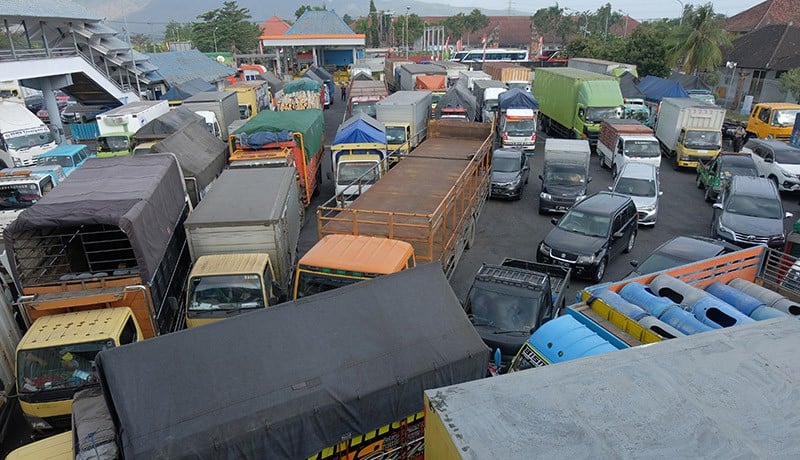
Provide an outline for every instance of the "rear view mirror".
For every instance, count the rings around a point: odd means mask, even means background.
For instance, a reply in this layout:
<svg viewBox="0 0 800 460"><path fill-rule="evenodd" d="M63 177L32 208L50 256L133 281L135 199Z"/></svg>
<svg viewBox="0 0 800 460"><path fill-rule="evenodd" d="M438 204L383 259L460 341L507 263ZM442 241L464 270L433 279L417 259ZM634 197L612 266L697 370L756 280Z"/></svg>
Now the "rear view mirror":
<svg viewBox="0 0 800 460"><path fill-rule="evenodd" d="M786 212L785 214L785 218L789 218L793 217L793 213L789 212Z"/></svg>
<svg viewBox="0 0 800 460"><path fill-rule="evenodd" d="M629 262L631 266L636 267L638 267L639 263L639 261L637 260L630 260Z"/></svg>
<svg viewBox="0 0 800 460"><path fill-rule="evenodd" d="M590 175L587 179L587 183L588 183L592 182L592 178Z"/></svg>

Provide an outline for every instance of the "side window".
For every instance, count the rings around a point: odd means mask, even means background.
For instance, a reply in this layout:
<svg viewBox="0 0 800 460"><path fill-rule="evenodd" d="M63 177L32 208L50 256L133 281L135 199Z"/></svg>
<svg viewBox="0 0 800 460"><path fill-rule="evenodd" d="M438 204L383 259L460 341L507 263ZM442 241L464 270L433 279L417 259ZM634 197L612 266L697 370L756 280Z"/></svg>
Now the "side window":
<svg viewBox="0 0 800 460"><path fill-rule="evenodd" d="M683 143L685 135L685 131L681 131L678 138L677 142L679 143Z"/></svg>
<svg viewBox="0 0 800 460"><path fill-rule="evenodd" d="M79 153L79 156L81 160L85 160L89 155L87 149L83 148Z"/></svg>
<svg viewBox="0 0 800 460"><path fill-rule="evenodd" d="M623 227L624 222L623 218L624 212L623 213L617 214L614 218L612 229L612 234L617 232L621 230Z"/></svg>
<svg viewBox="0 0 800 460"><path fill-rule="evenodd" d="M635 205L632 201L628 207L626 213L625 221L628 222L633 222L635 226L636 225L638 224L638 218L636 209Z"/></svg>
<svg viewBox="0 0 800 460"><path fill-rule="evenodd" d="M128 317L128 319L120 335L120 341L119 345L123 345L132 343L137 341L137 333L135 325L132 317Z"/></svg>
<svg viewBox="0 0 800 460"><path fill-rule="evenodd" d="M757 148L753 149L754 153L758 156L762 158L766 157L765 156L765 152L764 149L760 147L755 147Z"/></svg>
<svg viewBox="0 0 800 460"><path fill-rule="evenodd" d="M762 109L762 110L759 114L759 119L764 122L767 123L769 122L770 110L768 109Z"/></svg>
<svg viewBox="0 0 800 460"><path fill-rule="evenodd" d="M73 155L72 160L72 166L74 166L78 164L81 160L81 158L80 153Z"/></svg>

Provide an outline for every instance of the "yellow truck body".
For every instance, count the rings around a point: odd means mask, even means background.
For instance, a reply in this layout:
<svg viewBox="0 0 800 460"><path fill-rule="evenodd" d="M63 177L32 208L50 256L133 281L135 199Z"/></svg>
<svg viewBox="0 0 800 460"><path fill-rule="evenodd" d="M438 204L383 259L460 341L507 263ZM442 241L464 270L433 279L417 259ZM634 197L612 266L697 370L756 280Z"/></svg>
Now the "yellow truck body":
<svg viewBox="0 0 800 460"><path fill-rule="evenodd" d="M746 129L748 135L752 137L777 139L783 141L788 141L791 135L796 115L800 112L800 105L788 103L769 102L754 104L751 111Z"/></svg>

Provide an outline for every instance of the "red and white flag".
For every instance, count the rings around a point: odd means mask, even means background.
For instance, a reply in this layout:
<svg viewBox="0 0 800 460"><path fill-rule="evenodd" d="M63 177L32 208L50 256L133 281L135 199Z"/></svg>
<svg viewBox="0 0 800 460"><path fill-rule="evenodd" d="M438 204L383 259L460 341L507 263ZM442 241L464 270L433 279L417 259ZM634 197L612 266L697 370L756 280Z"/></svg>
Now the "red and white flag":
<svg viewBox="0 0 800 460"><path fill-rule="evenodd" d="M459 38L456 43L456 50L458 51L462 51L462 40Z"/></svg>

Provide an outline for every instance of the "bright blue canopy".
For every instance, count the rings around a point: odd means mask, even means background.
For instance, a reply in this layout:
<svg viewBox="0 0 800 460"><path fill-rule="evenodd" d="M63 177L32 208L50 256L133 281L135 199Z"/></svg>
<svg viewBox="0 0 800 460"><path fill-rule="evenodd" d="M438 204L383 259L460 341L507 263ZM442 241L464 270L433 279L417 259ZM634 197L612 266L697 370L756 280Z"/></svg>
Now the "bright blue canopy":
<svg viewBox="0 0 800 460"><path fill-rule="evenodd" d="M498 103L501 110L505 110L509 108L522 108L537 109L539 108L539 104L531 93L520 88L512 88L502 93L498 97Z"/></svg>
<svg viewBox="0 0 800 460"><path fill-rule="evenodd" d="M659 102L665 97L686 98L690 97L681 84L676 81L649 75L642 79L638 85L639 90L644 93L646 101Z"/></svg>
<svg viewBox="0 0 800 460"><path fill-rule="evenodd" d="M385 131L383 124L363 113L359 113L342 123L336 133L333 143L332 145L354 143L371 143L386 144L387 142Z"/></svg>

